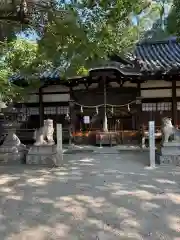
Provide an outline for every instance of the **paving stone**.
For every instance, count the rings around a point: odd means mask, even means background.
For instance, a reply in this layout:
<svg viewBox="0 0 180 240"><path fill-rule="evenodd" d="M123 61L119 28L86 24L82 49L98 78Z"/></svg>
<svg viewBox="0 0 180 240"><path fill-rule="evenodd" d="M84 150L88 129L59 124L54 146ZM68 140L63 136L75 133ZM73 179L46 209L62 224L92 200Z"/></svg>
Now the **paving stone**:
<svg viewBox="0 0 180 240"><path fill-rule="evenodd" d="M48 239L51 240L59 239L64 240L78 239L95 240L129 240L142 240L178 239L179 235L180 213L180 193L179 189L180 183L180 168L172 165L164 166L160 166L152 170L146 168L146 163L148 163L148 154L140 153L129 152L129 153L107 154L95 154L90 152L65 155L63 161L63 167L49 169L41 167L28 165L12 166L1 166L0 171L0 239L5 240L19 240L23 239L44 240Z"/></svg>

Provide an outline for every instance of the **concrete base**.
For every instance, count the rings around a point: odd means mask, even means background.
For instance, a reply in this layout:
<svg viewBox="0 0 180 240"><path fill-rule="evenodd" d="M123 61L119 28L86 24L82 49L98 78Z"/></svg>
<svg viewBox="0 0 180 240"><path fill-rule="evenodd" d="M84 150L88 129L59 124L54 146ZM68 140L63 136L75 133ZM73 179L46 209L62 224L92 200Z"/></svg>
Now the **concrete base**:
<svg viewBox="0 0 180 240"><path fill-rule="evenodd" d="M11 153L7 153L7 152L5 153L0 153L0 162L3 163L18 163L20 164L25 162L26 154L25 152Z"/></svg>
<svg viewBox="0 0 180 240"><path fill-rule="evenodd" d="M160 157L160 164L170 164L178 166L180 166L180 143L173 141L172 142L164 143L162 147L161 146Z"/></svg>
<svg viewBox="0 0 180 240"><path fill-rule="evenodd" d="M62 158L63 154L59 152L57 152L56 145L44 145L40 146L33 146L30 148L28 153L26 157L26 164L44 165L51 166L60 166L61 162L62 162Z"/></svg>
<svg viewBox="0 0 180 240"><path fill-rule="evenodd" d="M27 153L26 149L24 149L18 150L18 148L14 146L15 147L7 146L1 146L0 149L0 162L5 163L21 163L25 162L26 153Z"/></svg>
<svg viewBox="0 0 180 240"><path fill-rule="evenodd" d="M160 156L160 164L164 165L171 164L176 166L180 166L180 155L178 156L165 155L167 156L162 155L164 156Z"/></svg>

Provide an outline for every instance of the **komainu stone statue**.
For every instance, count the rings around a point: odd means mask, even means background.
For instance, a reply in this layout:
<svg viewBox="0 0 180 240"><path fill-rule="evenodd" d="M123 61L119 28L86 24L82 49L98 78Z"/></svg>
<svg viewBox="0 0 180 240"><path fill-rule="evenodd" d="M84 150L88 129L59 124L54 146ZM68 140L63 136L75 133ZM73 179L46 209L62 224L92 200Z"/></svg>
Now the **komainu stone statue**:
<svg viewBox="0 0 180 240"><path fill-rule="evenodd" d="M162 119L162 143L166 143L170 140L168 139L173 136L173 140L179 142L180 140L180 130L176 129L172 124L172 119L168 117L166 117Z"/></svg>
<svg viewBox="0 0 180 240"><path fill-rule="evenodd" d="M44 120L44 126L36 130L35 129L34 136L35 141L34 145L38 146L45 145L54 145L54 141L53 136L54 131L53 124L53 120L51 119L46 119L48 120Z"/></svg>

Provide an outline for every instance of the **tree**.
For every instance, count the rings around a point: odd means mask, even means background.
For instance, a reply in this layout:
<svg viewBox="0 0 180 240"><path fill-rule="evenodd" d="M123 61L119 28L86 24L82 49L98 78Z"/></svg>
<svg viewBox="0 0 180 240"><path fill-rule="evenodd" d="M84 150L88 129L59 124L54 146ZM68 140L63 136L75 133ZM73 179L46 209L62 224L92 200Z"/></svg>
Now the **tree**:
<svg viewBox="0 0 180 240"><path fill-rule="evenodd" d="M14 33L18 31L18 32L23 30L32 29L32 28L39 31L37 32L39 32L43 31L44 27L44 26L48 20L48 12L52 11L52 9L58 12L62 15L64 15L64 10L58 8L59 4L56 0L1 0L0 3L0 40L4 40L6 35L9 36L9 34L13 36L14 38L15 34ZM10 37L11 41L12 37Z"/></svg>
<svg viewBox="0 0 180 240"><path fill-rule="evenodd" d="M148 9L149 12L150 10L150 14L148 14L147 18L143 18L142 20L143 22L145 21L148 23L145 25L149 26L147 25L151 26L151 28L147 27L145 32L144 33L144 40L150 39L154 41L163 40L169 37L170 34L169 33L167 30L167 17L173 0L156 0L151 5L151 9Z"/></svg>
<svg viewBox="0 0 180 240"><path fill-rule="evenodd" d="M180 36L180 28L179 30L180 22L180 1L176 0L173 0L173 2L172 7L170 13L168 17L168 23L167 28L170 34L177 36L177 37Z"/></svg>
<svg viewBox="0 0 180 240"><path fill-rule="evenodd" d="M1 0L0 5L0 19L3 20L18 22L22 24L29 24L32 20L35 15L38 14L38 11L45 9L51 6L51 2L53 1L47 0L5 0Z"/></svg>
<svg viewBox="0 0 180 240"><path fill-rule="evenodd" d="M47 59L49 59L56 65L61 65L60 71L65 73L67 75L72 75L80 73L79 69L89 68L93 63L103 59L107 59L108 56L116 52L116 54L125 52L133 46L139 38L139 33L144 30L135 26L132 20L133 16L141 15L144 11L150 7L150 2L141 0L135 1L130 0L118 1L103 1L96 2L98 1L83 1L74 3L61 5L61 9L63 9L69 14L62 18L53 8L48 17L48 23L45 28L43 36L38 43L40 52L44 53Z"/></svg>
<svg viewBox="0 0 180 240"><path fill-rule="evenodd" d="M0 90L3 97L6 101L10 101L11 99L18 100L22 99L27 96L27 92L31 91L40 86L39 74L47 69L47 67L51 66L51 63L47 61L39 55L38 50L38 46L36 42L32 42L25 40L19 39L13 40L15 41L1 43L0 48L1 61L0 62ZM25 77L26 81L22 79L17 82L12 82L12 76L16 76L16 75Z"/></svg>
<svg viewBox="0 0 180 240"><path fill-rule="evenodd" d="M92 66L95 61L96 65L100 62L107 59L112 54L126 53L139 39L145 29L141 24L135 25L133 21L133 16L139 16L141 20L143 14L148 15L149 8L153 11L151 1L145 0L127 0L115 1L111 0L87 1L68 1L68 3L63 3L53 0L44 5L42 3L38 5L39 1L32 5L27 5L27 11L23 10L22 1L20 6L21 14L19 19L15 14L15 22L21 25L25 24L27 27L36 31L39 36L39 41L34 46L29 46L27 42L20 43L19 40L8 43L2 47L2 51L3 61L9 73L22 73L29 76L29 73L38 73L48 67L55 67L60 66L59 71L61 75L69 76L86 73L87 69ZM14 21L9 16L5 16L3 20ZM17 7L17 0L13 0L14 6ZM30 0L26 0L26 3L30 3ZM43 20L39 24L39 18ZM37 9L43 10L38 13Z"/></svg>

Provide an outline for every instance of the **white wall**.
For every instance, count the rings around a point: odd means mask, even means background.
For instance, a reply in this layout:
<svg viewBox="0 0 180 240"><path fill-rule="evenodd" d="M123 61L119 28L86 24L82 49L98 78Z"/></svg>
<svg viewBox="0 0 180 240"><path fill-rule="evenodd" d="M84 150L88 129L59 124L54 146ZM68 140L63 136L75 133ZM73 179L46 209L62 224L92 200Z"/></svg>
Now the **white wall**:
<svg viewBox="0 0 180 240"><path fill-rule="evenodd" d="M146 89L148 90L141 90L141 96L145 98L155 98L160 97L158 98L170 97L172 96L171 89L156 89L150 90ZM65 94L60 94L47 94L43 95L43 101L46 102L65 102L70 100L70 94L64 93ZM171 82L163 81L164 80L159 80L155 81L151 80L149 81L141 84L141 88L162 87L171 87ZM54 86L49 86L45 88L43 88L43 92L45 93L52 92L57 93L55 92L68 92L69 88L65 86L61 85L52 85ZM39 101L39 96L35 94L31 94L28 99L27 102L32 103L38 103ZM130 83L129 81L124 83L123 87L137 87L137 83ZM84 89L86 89L85 88L84 84L80 84L79 86L73 88L73 90ZM90 89L98 87L98 83L94 83L89 87ZM113 82L111 84L112 87L119 87L119 83ZM177 89L177 96L180 97L180 89ZM178 83L177 81L177 86L179 85L180 87L180 82Z"/></svg>
<svg viewBox="0 0 180 240"><path fill-rule="evenodd" d="M137 87L137 83L132 83L128 81L124 83L123 86L124 87L135 87L136 88Z"/></svg>
<svg viewBox="0 0 180 240"><path fill-rule="evenodd" d="M176 93L177 97L180 97L180 89L176 89Z"/></svg>
<svg viewBox="0 0 180 240"><path fill-rule="evenodd" d="M51 85L53 86L49 86L45 88L43 88L43 92L68 92L69 90L69 88L65 86L61 85Z"/></svg>
<svg viewBox="0 0 180 240"><path fill-rule="evenodd" d="M43 95L43 102L66 102L67 100L67 103L70 99L70 94L45 94L47 95Z"/></svg>
<svg viewBox="0 0 180 240"><path fill-rule="evenodd" d="M159 98L172 97L172 90L170 89L155 89L151 90L141 90L141 96L144 98Z"/></svg>
<svg viewBox="0 0 180 240"><path fill-rule="evenodd" d="M180 86L180 81L176 81L176 86Z"/></svg>
<svg viewBox="0 0 180 240"><path fill-rule="evenodd" d="M160 80L150 80L145 83L141 83L141 88L158 87L170 87L172 86L171 82ZM43 92L68 92L70 89L68 87L61 85L52 85L54 86L49 86L45 88L43 88ZM137 87L137 85L136 83L132 83L128 81L123 84L123 87ZM85 88L84 84L80 84L80 85L73 87L73 90L76 90L85 89ZM119 87L119 84L116 82L112 82L109 84L113 87ZM98 87L98 83L94 83L89 86L90 89ZM177 82L177 86L180 86L180 83Z"/></svg>
<svg viewBox="0 0 180 240"><path fill-rule="evenodd" d="M35 94L32 94L28 96L27 101L29 103L38 103L39 101L39 96Z"/></svg>
<svg viewBox="0 0 180 240"><path fill-rule="evenodd" d="M84 84L80 84L77 86L73 87L73 91L74 90L86 89L85 85Z"/></svg>
<svg viewBox="0 0 180 240"><path fill-rule="evenodd" d="M146 88L155 87L153 88L158 87L171 87L172 85L172 83L167 81L159 80L150 80L144 83L141 83L141 88Z"/></svg>
<svg viewBox="0 0 180 240"><path fill-rule="evenodd" d="M98 86L98 83L92 83L89 87L90 89L95 88L99 87Z"/></svg>

